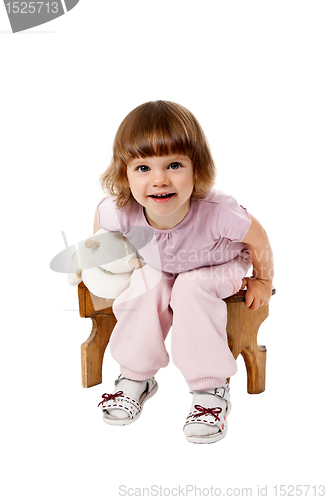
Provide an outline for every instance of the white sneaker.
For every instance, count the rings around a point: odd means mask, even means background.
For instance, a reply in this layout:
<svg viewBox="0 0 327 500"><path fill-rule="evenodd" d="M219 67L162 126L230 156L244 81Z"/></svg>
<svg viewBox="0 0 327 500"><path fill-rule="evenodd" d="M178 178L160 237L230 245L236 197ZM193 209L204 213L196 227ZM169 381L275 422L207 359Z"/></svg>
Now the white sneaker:
<svg viewBox="0 0 327 500"><path fill-rule="evenodd" d="M204 391L192 391L193 397L191 410L186 420L184 427L184 432L187 440L194 443L212 443L220 440L224 438L227 432L227 417L231 409L229 390L227 382L224 386L217 388Z"/></svg>
<svg viewBox="0 0 327 500"><path fill-rule="evenodd" d="M144 402L152 397L157 392L158 384L153 377L144 381L135 381L125 378L121 374L115 382L116 393L110 394L106 393L102 395L103 400L99 404L99 405L103 411L103 420L107 423L113 425L127 425L135 421L140 415L142 411L142 406Z"/></svg>

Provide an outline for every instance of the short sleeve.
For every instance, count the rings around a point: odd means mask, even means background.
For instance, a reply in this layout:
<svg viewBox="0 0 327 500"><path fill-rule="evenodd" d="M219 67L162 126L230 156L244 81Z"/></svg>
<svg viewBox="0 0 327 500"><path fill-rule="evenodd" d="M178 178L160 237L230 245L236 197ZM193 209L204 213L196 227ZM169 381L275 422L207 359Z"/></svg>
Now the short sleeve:
<svg viewBox="0 0 327 500"><path fill-rule="evenodd" d="M112 232L122 232L119 220L117 213L117 209L116 204L113 198L107 197L102 200L99 204L97 208L97 215L99 224L101 228L107 231Z"/></svg>
<svg viewBox="0 0 327 500"><path fill-rule="evenodd" d="M231 196L225 195L219 206L217 226L218 228L218 235L228 239L233 242L241 242L247 233L252 221L248 211L243 207Z"/></svg>

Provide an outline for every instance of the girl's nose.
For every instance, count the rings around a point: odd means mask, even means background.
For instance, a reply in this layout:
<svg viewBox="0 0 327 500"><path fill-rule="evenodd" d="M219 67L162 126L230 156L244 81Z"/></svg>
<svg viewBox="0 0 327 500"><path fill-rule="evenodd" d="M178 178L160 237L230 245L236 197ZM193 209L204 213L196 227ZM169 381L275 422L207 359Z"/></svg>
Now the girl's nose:
<svg viewBox="0 0 327 500"><path fill-rule="evenodd" d="M153 176L153 186L159 186L168 185L170 182L169 178L166 172L165 171L163 172L155 172Z"/></svg>

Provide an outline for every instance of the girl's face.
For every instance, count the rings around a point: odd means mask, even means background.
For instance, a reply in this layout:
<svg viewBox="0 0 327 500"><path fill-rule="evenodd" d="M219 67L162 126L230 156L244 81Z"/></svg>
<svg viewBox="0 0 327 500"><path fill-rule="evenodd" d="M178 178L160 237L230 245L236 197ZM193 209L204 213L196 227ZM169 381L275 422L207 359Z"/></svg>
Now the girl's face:
<svg viewBox="0 0 327 500"><path fill-rule="evenodd" d="M171 155L169 156L155 156L147 158L137 158L130 161L127 166L127 176L132 194L136 201L142 205L145 209L145 214L150 225L159 229L170 229L175 226L184 219L190 208L190 198L192 194L194 183L193 167L191 159L187 156L181 155Z"/></svg>

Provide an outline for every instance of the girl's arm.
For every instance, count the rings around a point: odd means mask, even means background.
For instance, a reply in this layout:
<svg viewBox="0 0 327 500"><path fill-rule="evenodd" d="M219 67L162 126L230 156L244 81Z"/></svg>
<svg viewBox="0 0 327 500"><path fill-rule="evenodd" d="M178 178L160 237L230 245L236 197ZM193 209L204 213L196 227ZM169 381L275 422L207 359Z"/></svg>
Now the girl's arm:
<svg viewBox="0 0 327 500"><path fill-rule="evenodd" d="M253 267L253 276L250 278L243 278L242 290L247 285L247 291L245 297L245 305L252 310L255 310L269 302L272 291L272 284L274 272L272 251L266 232L258 220L251 215L252 223L247 234L242 240L246 245L251 256Z"/></svg>

